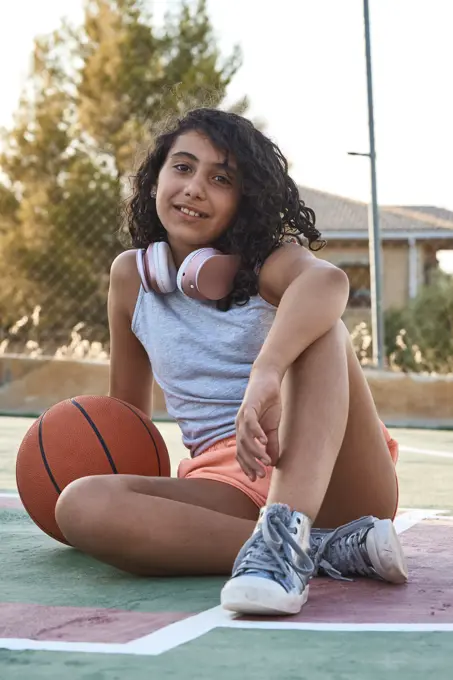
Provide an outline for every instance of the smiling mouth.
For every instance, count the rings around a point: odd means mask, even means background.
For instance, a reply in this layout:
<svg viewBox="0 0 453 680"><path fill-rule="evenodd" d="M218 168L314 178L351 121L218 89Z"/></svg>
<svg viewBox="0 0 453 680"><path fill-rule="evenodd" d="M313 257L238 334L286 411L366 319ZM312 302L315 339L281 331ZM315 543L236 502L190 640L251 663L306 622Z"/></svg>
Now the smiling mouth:
<svg viewBox="0 0 453 680"><path fill-rule="evenodd" d="M187 216L199 218L205 218L209 216L206 213L195 211L184 206L174 205L175 209Z"/></svg>

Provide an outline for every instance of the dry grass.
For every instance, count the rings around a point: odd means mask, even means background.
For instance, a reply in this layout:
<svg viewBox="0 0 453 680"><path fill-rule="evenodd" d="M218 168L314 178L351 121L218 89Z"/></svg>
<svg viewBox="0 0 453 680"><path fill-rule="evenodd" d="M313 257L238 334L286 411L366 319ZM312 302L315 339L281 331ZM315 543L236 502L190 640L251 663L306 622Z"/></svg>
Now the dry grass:
<svg viewBox="0 0 453 680"><path fill-rule="evenodd" d="M41 307L36 305L32 314L24 316L15 322L7 331L7 337L0 342L0 355L6 354L13 345L16 351L19 344L16 340L19 332L23 335L28 329L29 339L21 343L20 353L31 358L37 358L44 355L44 351L38 340L31 338L40 336L38 332L40 317ZM50 354L55 359L62 360L66 359L91 360L108 360L109 355L102 343L85 339L81 332L85 326L85 322L79 322L71 329L68 343L60 346ZM47 351L45 356L50 356Z"/></svg>
<svg viewBox="0 0 453 680"><path fill-rule="evenodd" d="M90 341L83 337L82 331L87 325L83 322L77 323L71 330L68 342L59 346L51 352L44 351L39 342L39 327L41 307L37 305L31 314L18 319L7 331L7 337L0 342L0 355L8 354L14 346L14 352L32 358L37 358L45 355L60 360L68 359L75 360L109 360L109 353L107 347L98 341ZM419 373L427 375L436 375L421 368L425 363L421 350L417 345L408 346L407 335L405 329L400 329L396 338L397 351L393 352L388 358L389 369L398 372L404 371L404 367L398 359L398 352L404 352L407 358L408 354L415 364L420 366ZM367 323L362 322L352 330L351 337L355 352L362 366L367 367L372 366L372 333ZM19 332L24 340L18 342Z"/></svg>

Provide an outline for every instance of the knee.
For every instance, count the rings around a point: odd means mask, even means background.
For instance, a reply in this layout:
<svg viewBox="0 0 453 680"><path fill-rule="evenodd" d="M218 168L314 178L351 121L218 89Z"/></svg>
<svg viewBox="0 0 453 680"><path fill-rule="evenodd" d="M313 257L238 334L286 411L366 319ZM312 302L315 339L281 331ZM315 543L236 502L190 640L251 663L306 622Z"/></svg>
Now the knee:
<svg viewBox="0 0 453 680"><path fill-rule="evenodd" d="M113 500L114 490L109 476L94 476L81 478L71 483L63 490L56 504L55 515L57 524L65 537L71 545L77 546L80 538L96 533L96 526L100 527L103 520L109 513L109 508Z"/></svg>
<svg viewBox="0 0 453 680"><path fill-rule="evenodd" d="M351 335L342 319L338 319L335 323L326 334L328 338L341 343L349 343L351 340Z"/></svg>
<svg viewBox="0 0 453 680"><path fill-rule="evenodd" d="M300 354L293 364L293 368L297 368L304 369L307 362L311 363L315 358L324 359L326 354L331 355L334 353L338 356L346 357L348 347L352 347L351 338L350 334L343 321L340 318L329 330L319 337Z"/></svg>

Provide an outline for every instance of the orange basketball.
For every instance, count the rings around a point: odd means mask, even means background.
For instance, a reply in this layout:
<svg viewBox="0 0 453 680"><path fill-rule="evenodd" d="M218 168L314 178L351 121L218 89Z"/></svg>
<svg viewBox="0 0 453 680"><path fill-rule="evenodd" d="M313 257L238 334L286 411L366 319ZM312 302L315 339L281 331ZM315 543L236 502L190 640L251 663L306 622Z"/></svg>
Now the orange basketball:
<svg viewBox="0 0 453 680"><path fill-rule="evenodd" d="M102 474L133 474L147 476L170 476L170 460L164 440L153 422L141 411L121 400L103 396L79 396L57 403L49 409L30 427L20 446L16 463L16 476L18 491L23 504L30 517L44 532L63 543L67 543L55 521L55 508L59 495L69 483L81 477Z"/></svg>

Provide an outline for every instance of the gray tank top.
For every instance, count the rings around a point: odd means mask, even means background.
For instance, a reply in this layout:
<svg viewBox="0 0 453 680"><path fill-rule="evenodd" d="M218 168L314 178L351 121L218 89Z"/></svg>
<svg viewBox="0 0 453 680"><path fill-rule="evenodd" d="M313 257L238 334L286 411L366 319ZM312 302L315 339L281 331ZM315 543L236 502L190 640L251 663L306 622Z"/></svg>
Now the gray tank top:
<svg viewBox="0 0 453 680"><path fill-rule="evenodd" d="M200 302L187 297L178 290L171 294L161 295L151 292L146 294L142 286L138 296L132 321L132 330L147 351L153 370L154 378L163 391L169 415L175 419L180 426L183 442L195 457L213 444L235 434L235 419L243 399L251 369L275 318L276 308L257 294L245 306L234 306L227 312L218 311L214 302Z"/></svg>

